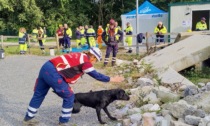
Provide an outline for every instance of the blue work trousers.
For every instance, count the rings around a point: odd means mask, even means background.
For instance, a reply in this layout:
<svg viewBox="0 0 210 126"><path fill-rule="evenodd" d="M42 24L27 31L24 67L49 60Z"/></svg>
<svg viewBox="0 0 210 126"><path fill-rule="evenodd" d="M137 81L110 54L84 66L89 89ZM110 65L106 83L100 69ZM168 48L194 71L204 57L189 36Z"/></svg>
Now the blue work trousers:
<svg viewBox="0 0 210 126"><path fill-rule="evenodd" d="M52 88L56 94L62 98L63 100L62 110L62 114L59 119L60 122L64 123L68 122L71 116L72 111L73 107L74 99L74 94L70 86L69 85L57 71L54 66L50 61L48 61L43 65L41 69L34 88L34 94L31 100L29 105L28 110L25 117L27 119L32 119L35 115L38 109L42 103L49 89Z"/></svg>

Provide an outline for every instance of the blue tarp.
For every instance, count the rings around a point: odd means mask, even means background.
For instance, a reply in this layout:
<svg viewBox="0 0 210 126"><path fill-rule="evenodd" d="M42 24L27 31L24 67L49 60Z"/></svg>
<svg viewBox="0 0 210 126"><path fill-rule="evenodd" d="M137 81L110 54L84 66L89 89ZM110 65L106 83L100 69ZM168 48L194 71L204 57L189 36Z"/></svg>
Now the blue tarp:
<svg viewBox="0 0 210 126"><path fill-rule="evenodd" d="M163 13L168 13L158 8L149 2L147 1L146 0L143 4L138 7L138 14L148 14ZM132 11L125 14L122 15L135 15L136 13L136 9Z"/></svg>

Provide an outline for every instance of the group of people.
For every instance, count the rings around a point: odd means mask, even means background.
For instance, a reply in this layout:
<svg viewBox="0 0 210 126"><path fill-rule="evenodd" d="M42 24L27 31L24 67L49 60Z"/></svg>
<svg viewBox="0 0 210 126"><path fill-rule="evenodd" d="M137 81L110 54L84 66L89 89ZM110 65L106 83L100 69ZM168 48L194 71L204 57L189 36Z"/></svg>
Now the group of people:
<svg viewBox="0 0 210 126"><path fill-rule="evenodd" d="M40 50L41 48L43 55L45 52L44 43L46 40L47 34L46 36L46 31L45 26L43 30L42 27L37 27L39 28L34 28L32 31L31 38L32 36L32 42L39 42ZM25 28L23 27L22 26L19 30L19 35L18 33L19 39L19 44L20 54L25 54L29 45L27 44L28 38L29 37L27 33Z"/></svg>

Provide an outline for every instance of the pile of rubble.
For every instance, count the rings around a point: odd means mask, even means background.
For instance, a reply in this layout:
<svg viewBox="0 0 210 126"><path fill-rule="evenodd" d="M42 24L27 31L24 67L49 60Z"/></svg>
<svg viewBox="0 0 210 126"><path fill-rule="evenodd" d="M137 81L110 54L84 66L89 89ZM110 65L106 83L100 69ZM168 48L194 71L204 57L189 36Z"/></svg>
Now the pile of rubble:
<svg viewBox="0 0 210 126"><path fill-rule="evenodd" d="M130 86L131 84L133 88L125 90L130 94L130 101L117 101L116 104L117 109L113 112L118 119L122 119L122 123L118 123L118 126L189 126L210 126L210 100L208 97L210 94L210 82L205 84L206 83L198 83L198 85L190 86L184 85L180 83L176 83L168 84L162 83L156 76L155 71L150 68L152 70L147 69L145 74L145 64L140 63L136 59L131 63L126 63L126 65L122 63L118 63L118 73L123 74L130 72L133 70L139 71L139 78L133 78L131 77L127 79Z"/></svg>

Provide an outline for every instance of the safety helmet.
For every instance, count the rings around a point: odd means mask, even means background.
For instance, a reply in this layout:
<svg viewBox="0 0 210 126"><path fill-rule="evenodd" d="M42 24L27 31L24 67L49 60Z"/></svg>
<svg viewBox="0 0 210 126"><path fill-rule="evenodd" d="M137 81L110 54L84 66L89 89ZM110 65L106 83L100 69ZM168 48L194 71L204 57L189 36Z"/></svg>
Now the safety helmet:
<svg viewBox="0 0 210 126"><path fill-rule="evenodd" d="M115 20L114 19L110 19L109 24L111 25L115 25Z"/></svg>
<svg viewBox="0 0 210 126"><path fill-rule="evenodd" d="M96 47L91 47L90 49L90 53L94 55L97 59L99 61L103 60L102 59L102 53L100 49Z"/></svg>

